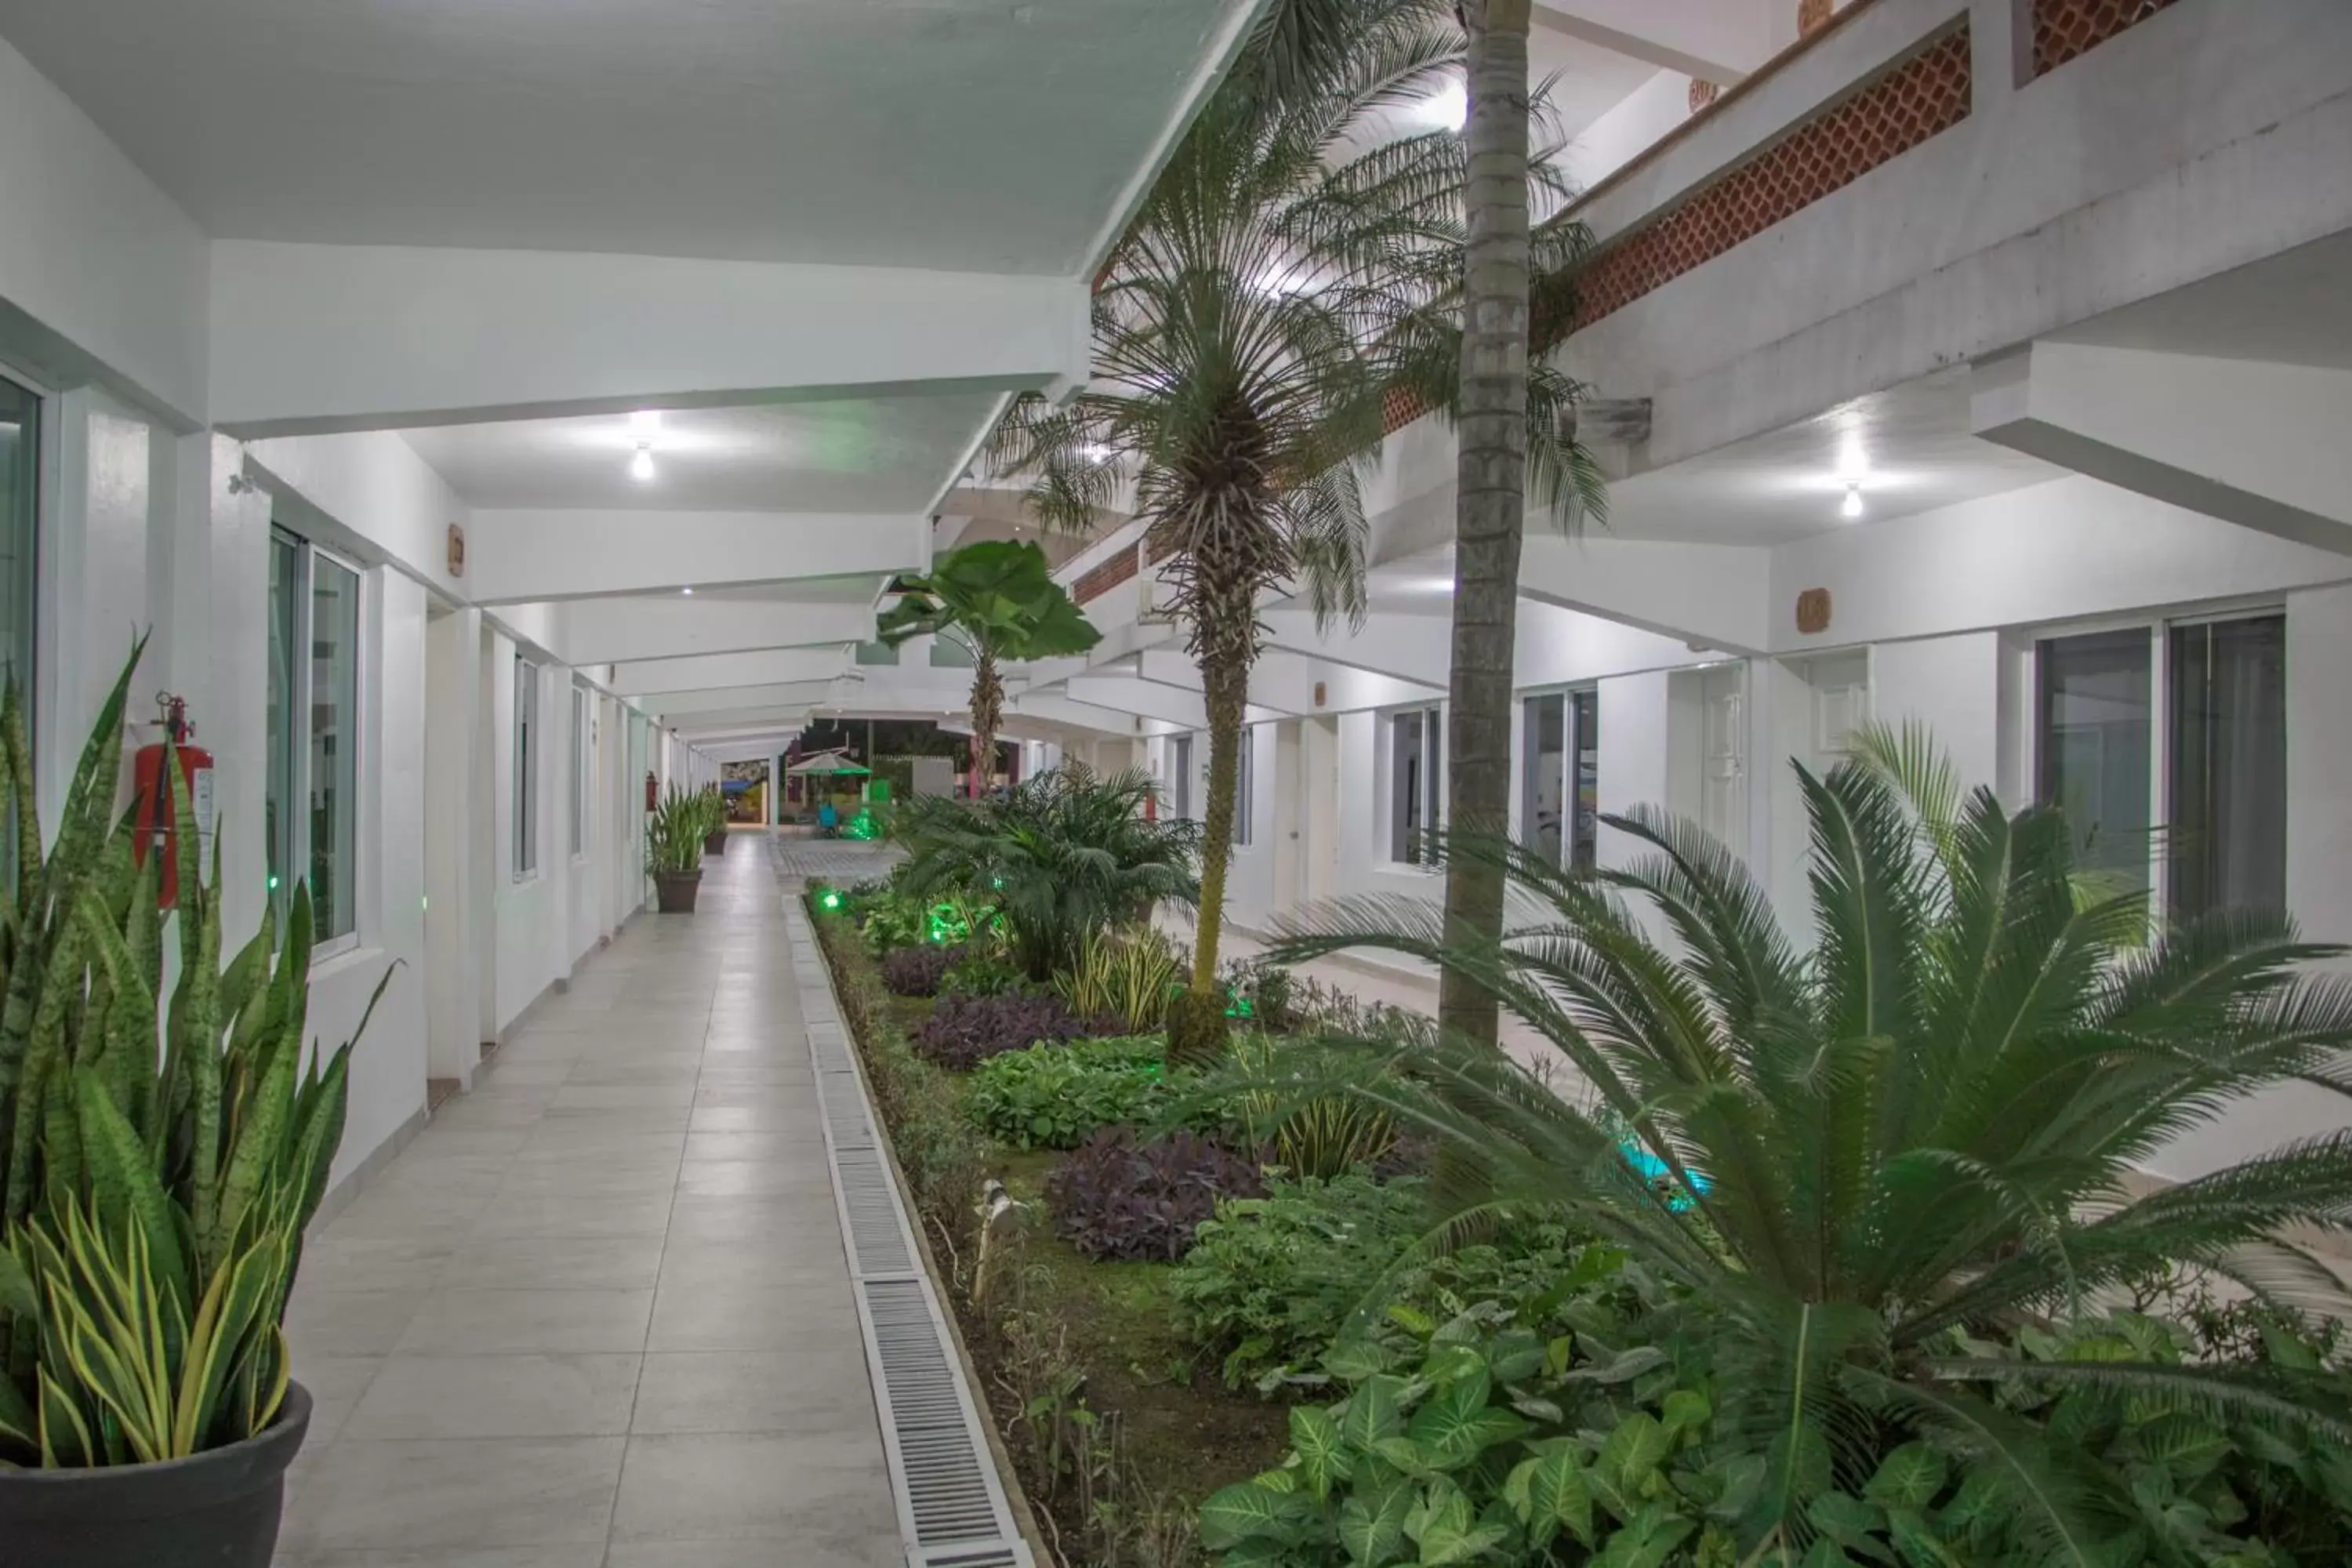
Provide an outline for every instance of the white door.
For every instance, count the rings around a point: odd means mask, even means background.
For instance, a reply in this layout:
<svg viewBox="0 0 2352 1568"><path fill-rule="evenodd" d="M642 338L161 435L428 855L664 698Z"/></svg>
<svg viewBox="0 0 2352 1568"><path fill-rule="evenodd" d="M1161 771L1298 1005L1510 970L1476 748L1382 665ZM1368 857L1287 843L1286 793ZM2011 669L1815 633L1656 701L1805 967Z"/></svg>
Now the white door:
<svg viewBox="0 0 2352 1568"><path fill-rule="evenodd" d="M1748 747L1744 668L1728 664L1704 672L1701 693L1702 711L1702 772L1699 793L1701 825L1736 854L1744 854L1748 838Z"/></svg>

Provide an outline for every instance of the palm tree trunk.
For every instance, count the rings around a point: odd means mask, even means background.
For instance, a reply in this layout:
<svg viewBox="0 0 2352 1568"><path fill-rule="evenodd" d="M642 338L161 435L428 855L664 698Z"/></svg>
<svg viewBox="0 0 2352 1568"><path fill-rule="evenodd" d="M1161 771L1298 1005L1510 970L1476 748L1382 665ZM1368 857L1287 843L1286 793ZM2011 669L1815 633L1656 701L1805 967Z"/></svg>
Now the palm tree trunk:
<svg viewBox="0 0 2352 1568"><path fill-rule="evenodd" d="M1447 762L1449 831L1502 832L1507 826L1511 772L1511 716L1517 596L1524 524L1529 262L1528 63L1530 0L1463 0L1460 9L1468 33L1467 211L1457 480L1457 524ZM1500 935L1506 887L1497 869L1448 858L1445 902L1448 925L1464 935ZM1444 1027L1492 1044L1498 1035L1495 999L1448 970L1442 978L1438 1017Z"/></svg>
<svg viewBox="0 0 2352 1568"><path fill-rule="evenodd" d="M1221 1054L1226 1032L1225 1000L1216 983L1223 898L1231 856L1240 744L1249 669L1246 652L1221 652L1205 657L1201 664L1209 731L1209 754L1200 898L1191 989L1170 1012L1170 1058L1186 1063L1210 1060Z"/></svg>
<svg viewBox="0 0 2352 1568"><path fill-rule="evenodd" d="M985 796L989 773L992 771L997 731L1001 723L1003 689L993 655L983 652L978 654L971 696L971 716L972 723L971 798L977 800Z"/></svg>

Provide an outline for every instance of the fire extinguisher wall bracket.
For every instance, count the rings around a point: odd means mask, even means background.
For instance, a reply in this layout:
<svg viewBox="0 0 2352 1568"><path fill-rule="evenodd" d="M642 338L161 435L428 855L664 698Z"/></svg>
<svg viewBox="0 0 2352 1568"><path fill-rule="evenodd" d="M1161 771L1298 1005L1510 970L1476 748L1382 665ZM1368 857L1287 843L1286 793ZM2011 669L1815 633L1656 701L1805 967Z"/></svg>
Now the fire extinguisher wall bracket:
<svg viewBox="0 0 2352 1568"><path fill-rule="evenodd" d="M649 814L658 811L658 783L656 773L649 769L646 773L645 784L645 809Z"/></svg>

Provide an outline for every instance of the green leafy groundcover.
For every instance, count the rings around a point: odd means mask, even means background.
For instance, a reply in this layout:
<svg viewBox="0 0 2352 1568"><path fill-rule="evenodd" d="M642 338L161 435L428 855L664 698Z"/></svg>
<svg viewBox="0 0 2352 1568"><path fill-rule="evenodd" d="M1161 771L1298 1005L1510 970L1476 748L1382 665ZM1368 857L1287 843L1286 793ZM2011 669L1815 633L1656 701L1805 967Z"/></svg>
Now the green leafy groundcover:
<svg viewBox="0 0 2352 1568"><path fill-rule="evenodd" d="M965 1107L976 1124L1001 1142L1018 1150L1074 1148L1098 1127L1151 1121L1167 1104L1171 1093L1161 1037L1141 1036L1040 1044L988 1058L971 1075Z"/></svg>

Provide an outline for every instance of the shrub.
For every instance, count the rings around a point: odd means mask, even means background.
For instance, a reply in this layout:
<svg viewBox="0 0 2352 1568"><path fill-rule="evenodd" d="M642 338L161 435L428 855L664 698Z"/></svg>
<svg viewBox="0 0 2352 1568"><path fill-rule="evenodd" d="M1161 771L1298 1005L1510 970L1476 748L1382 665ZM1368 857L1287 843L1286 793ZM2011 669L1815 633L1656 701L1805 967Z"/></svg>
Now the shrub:
<svg viewBox="0 0 2352 1568"><path fill-rule="evenodd" d="M917 797L902 806L898 829L911 853L903 871L905 887L920 895L982 892L1002 912L1013 959L1030 979L1041 983L1076 963L1086 937L1108 925L1141 921L1162 900L1192 904L1200 894L1191 866L1200 839L1200 825L1180 818L1148 820L1141 811L1154 786L1138 771L1100 777L1082 766L1067 764L1014 786L1003 800L966 804L946 797Z"/></svg>
<svg viewBox="0 0 2352 1568"><path fill-rule="evenodd" d="M914 1035L914 1047L937 1065L966 1071L995 1056L1042 1041L1060 1041L1082 1037L1091 1032L1054 997L1008 993L992 996L944 996Z"/></svg>
<svg viewBox="0 0 2352 1568"><path fill-rule="evenodd" d="M1205 1348L1224 1352L1223 1372L1228 1384L1254 1384L1266 1393L1284 1384L1322 1382L1313 1366L1328 1345L1379 1321L1381 1310L1399 1303L1447 1316L1465 1304L1492 1300L1510 1306L1531 1324L1543 1325L1558 1302L1616 1269L1617 1257L1607 1249L1580 1246L1560 1225L1540 1220L1504 1219L1476 1244L1444 1248L1428 1246L1433 1220L1425 1181L1413 1176L1383 1183L1358 1172L1329 1180L1268 1177L1265 1198L1226 1200L1199 1230L1171 1284L1188 1329Z"/></svg>
<svg viewBox="0 0 2352 1568"><path fill-rule="evenodd" d="M951 965L959 959L964 950L927 943L893 949L883 955L879 972L881 983L892 994L903 996L930 996L938 994Z"/></svg>
<svg viewBox="0 0 2352 1568"><path fill-rule="evenodd" d="M1007 962L999 947L974 943L957 950L958 956L947 971L939 987L941 994L981 996L998 995L1022 988L1024 981L1021 972Z"/></svg>
<svg viewBox="0 0 2352 1568"><path fill-rule="evenodd" d="M1386 1110L1351 1093L1300 1094L1285 1075L1270 1037L1260 1034L1240 1037L1230 1050L1228 1110L1251 1144L1267 1148L1272 1162L1295 1175L1327 1178L1379 1163L1397 1142L1394 1120Z"/></svg>
<svg viewBox="0 0 2352 1568"><path fill-rule="evenodd" d="M1143 1037L1038 1045L992 1057L974 1072L966 1102L967 1114L999 1142L1019 1148L1072 1149L1097 1128L1147 1121L1166 1103L1169 1092L1162 1058L1165 1045L1157 1037Z"/></svg>
<svg viewBox="0 0 2352 1568"><path fill-rule="evenodd" d="M1105 1128L1091 1135L1048 1174L1045 1192L1059 1234L1084 1253L1096 1258L1165 1261L1180 1258L1192 1242L1196 1226L1212 1216L1219 1197L1257 1194L1264 1190L1255 1163L1209 1137L1186 1130L1144 1142L1129 1128Z"/></svg>
<svg viewBox="0 0 2352 1568"><path fill-rule="evenodd" d="M1161 933L1146 926L1124 931L1098 931L1087 935L1075 965L1055 974L1054 987L1078 1015L1117 1020L1125 1029L1140 1034L1164 1028L1171 996L1186 985L1189 969L1179 950Z"/></svg>

